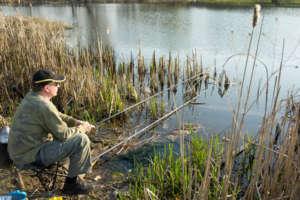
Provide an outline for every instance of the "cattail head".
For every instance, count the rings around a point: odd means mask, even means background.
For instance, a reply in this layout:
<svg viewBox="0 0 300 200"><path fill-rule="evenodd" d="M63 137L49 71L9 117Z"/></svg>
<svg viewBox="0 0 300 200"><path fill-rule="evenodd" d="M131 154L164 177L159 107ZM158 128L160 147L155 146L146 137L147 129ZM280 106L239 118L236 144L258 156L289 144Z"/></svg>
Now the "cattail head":
<svg viewBox="0 0 300 200"><path fill-rule="evenodd" d="M254 8L253 19L252 23L253 29L255 27L260 16L261 7L260 4L255 4Z"/></svg>

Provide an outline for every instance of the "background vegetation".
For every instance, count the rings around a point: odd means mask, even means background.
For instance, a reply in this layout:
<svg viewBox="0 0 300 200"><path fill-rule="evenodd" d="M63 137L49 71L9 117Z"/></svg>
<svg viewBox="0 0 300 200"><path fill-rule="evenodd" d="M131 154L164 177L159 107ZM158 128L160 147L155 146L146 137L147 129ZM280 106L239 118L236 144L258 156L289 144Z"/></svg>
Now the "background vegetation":
<svg viewBox="0 0 300 200"><path fill-rule="evenodd" d="M238 5L236 6L243 5L252 5L256 3L258 3L268 5L288 5L292 6L294 5L296 6L300 4L300 0L90 0L78 0L77 3L86 3L90 2L107 3L186 3L201 4L222 5ZM38 0L0 0L0 3L25 4L38 3L42 3ZM62 3L66 2L70 2L74 3L73 1L53 0L44 0L43 2L47 3L51 2L55 3L59 2Z"/></svg>

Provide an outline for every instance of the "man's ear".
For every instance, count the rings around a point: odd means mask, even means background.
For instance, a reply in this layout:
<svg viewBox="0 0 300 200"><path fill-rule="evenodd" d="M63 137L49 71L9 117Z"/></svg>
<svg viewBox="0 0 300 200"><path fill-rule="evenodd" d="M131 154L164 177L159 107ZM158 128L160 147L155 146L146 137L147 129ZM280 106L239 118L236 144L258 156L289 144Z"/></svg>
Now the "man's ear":
<svg viewBox="0 0 300 200"><path fill-rule="evenodd" d="M47 92L49 92L49 87L50 86L46 85L44 87L43 85L42 91Z"/></svg>

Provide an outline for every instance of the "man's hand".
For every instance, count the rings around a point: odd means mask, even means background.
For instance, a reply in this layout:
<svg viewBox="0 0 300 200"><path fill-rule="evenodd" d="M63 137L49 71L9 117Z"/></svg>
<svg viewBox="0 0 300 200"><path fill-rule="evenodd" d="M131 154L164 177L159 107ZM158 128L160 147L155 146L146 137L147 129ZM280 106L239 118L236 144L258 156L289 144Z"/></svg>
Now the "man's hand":
<svg viewBox="0 0 300 200"><path fill-rule="evenodd" d="M84 131L88 133L91 132L94 128L95 130L95 126L89 123L90 122L81 121L80 125L78 125L84 129L82 130L86 130Z"/></svg>
<svg viewBox="0 0 300 200"><path fill-rule="evenodd" d="M78 126L84 123L84 121L78 120L75 121L75 126Z"/></svg>

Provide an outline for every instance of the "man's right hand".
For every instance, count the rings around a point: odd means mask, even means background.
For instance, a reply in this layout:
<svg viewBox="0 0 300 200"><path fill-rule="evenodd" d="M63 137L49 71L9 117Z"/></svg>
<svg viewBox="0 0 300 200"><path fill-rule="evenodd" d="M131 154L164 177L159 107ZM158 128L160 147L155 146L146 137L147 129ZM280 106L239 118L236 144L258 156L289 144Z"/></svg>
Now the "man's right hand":
<svg viewBox="0 0 300 200"><path fill-rule="evenodd" d="M87 122L83 122L85 123L82 123L78 126L81 128L84 130L86 130L84 131L88 133L91 132L92 129L96 127L92 125Z"/></svg>

